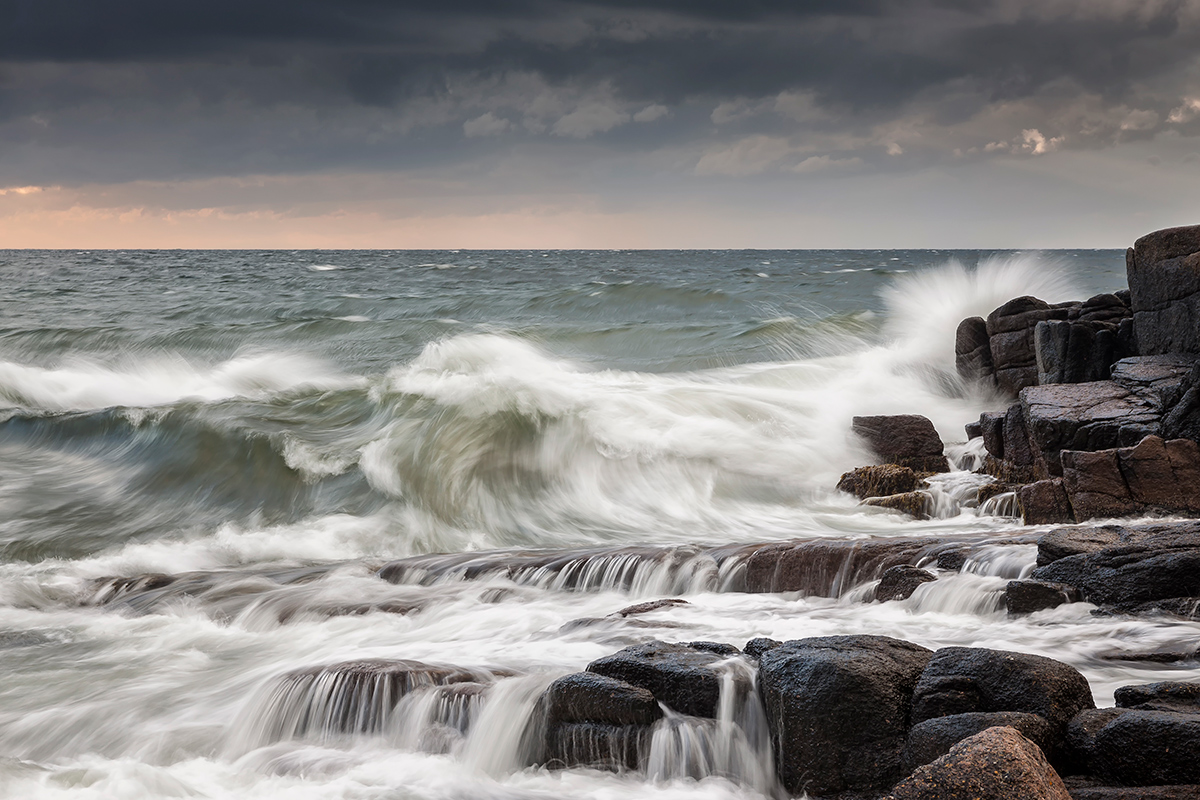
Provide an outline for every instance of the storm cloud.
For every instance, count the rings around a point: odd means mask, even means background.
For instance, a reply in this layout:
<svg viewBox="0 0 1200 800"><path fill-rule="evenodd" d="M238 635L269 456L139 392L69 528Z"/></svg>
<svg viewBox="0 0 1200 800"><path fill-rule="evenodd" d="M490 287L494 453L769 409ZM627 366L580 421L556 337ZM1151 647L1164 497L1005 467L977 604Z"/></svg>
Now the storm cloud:
<svg viewBox="0 0 1200 800"><path fill-rule="evenodd" d="M947 165L1038 159L1057 152L1095 152L1167 138L1176 146L1200 135L1200 0L1071 0L868 0L796 2L623 2L388 2L384 0L212 0L205 2L2 0L0 34L0 186L72 186L368 171L401 173L471 192L534 192L578 184L582 168L599 184L654 172L672 181L792 181L820 176L906 173Z"/></svg>

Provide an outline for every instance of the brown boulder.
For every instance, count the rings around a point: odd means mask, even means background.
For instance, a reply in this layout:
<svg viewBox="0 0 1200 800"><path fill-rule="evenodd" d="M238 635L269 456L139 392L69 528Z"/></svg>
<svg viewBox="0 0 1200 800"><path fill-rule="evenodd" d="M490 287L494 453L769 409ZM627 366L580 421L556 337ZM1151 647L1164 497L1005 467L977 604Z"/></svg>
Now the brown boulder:
<svg viewBox="0 0 1200 800"><path fill-rule="evenodd" d="M894 788L886 800L1040 800L1071 800L1067 789L1038 746L1010 727L992 727L960 742L933 763L921 767Z"/></svg>

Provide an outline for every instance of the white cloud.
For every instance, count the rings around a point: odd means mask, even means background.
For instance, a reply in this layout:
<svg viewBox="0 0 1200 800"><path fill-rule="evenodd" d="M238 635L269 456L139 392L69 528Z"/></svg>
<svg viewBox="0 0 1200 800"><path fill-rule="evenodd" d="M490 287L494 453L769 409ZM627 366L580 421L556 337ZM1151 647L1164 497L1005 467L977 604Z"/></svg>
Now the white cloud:
<svg viewBox="0 0 1200 800"><path fill-rule="evenodd" d="M552 133L561 136L568 136L578 138L586 138L594 134L605 132L629 121L631 117L628 113L603 102L589 102L560 118L553 126Z"/></svg>
<svg viewBox="0 0 1200 800"><path fill-rule="evenodd" d="M794 150L784 138L757 135L744 138L726 147L705 153L696 164L695 171L697 175L746 176L762 173Z"/></svg>
<svg viewBox="0 0 1200 800"><path fill-rule="evenodd" d="M896 142L888 142L886 146L886 151L888 155L893 156L903 155L904 149Z"/></svg>
<svg viewBox="0 0 1200 800"><path fill-rule="evenodd" d="M645 123L652 122L670 114L670 110L666 106L659 104L652 104L634 114L632 118L634 122Z"/></svg>
<svg viewBox="0 0 1200 800"><path fill-rule="evenodd" d="M1158 124L1160 118L1158 113L1152 110L1132 110L1125 117L1120 124L1119 129L1123 131L1144 131L1154 129Z"/></svg>
<svg viewBox="0 0 1200 800"><path fill-rule="evenodd" d="M1055 150L1063 141L1065 137L1046 138L1038 129L1024 129L1022 133L1021 149L1034 155L1041 155Z"/></svg>
<svg viewBox="0 0 1200 800"><path fill-rule="evenodd" d="M22 186L20 187L16 187L0 188L0 196L11 194L18 195L23 195L34 194L42 192L43 188L39 186Z"/></svg>
<svg viewBox="0 0 1200 800"><path fill-rule="evenodd" d="M858 166L864 163L860 157L838 158L827 155L809 157L790 168L792 172L801 173L809 173L833 169Z"/></svg>
<svg viewBox="0 0 1200 800"><path fill-rule="evenodd" d="M464 134L469 138L498 135L507 131L511 126L509 120L497 116L490 111L463 123Z"/></svg>
<svg viewBox="0 0 1200 800"><path fill-rule="evenodd" d="M1188 122L1200 116L1200 98L1186 98L1182 105L1172 110L1168 118L1168 122L1179 124Z"/></svg>

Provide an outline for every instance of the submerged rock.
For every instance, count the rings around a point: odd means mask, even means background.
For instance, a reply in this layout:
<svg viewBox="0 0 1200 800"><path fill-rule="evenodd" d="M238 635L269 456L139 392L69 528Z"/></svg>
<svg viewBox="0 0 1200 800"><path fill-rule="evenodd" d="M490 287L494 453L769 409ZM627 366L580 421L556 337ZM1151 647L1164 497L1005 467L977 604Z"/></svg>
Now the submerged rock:
<svg viewBox="0 0 1200 800"><path fill-rule="evenodd" d="M910 565L899 565L890 568L884 572L874 592L874 600L881 602L908 599L921 584L937 580L937 576L926 570Z"/></svg>
<svg viewBox="0 0 1200 800"><path fill-rule="evenodd" d="M944 446L932 423L925 416L907 415L873 416L857 416L852 419L852 431L863 438L882 463L906 466L918 472L949 472L949 464L944 454Z"/></svg>
<svg viewBox="0 0 1200 800"><path fill-rule="evenodd" d="M827 794L849 790L885 789L903 774L901 754L906 739L913 688L932 652L922 647L888 637L860 635L822 637L786 642L760 656L759 681L780 780L785 789L793 793Z"/></svg>
<svg viewBox="0 0 1200 800"><path fill-rule="evenodd" d="M910 468L893 464L862 466L842 475L837 486L839 490L853 494L861 500L874 497L883 497L928 488L928 484Z"/></svg>
<svg viewBox="0 0 1200 800"><path fill-rule="evenodd" d="M698 646L652 641L630 647L592 662L587 668L588 672L609 677L647 690L658 700L677 712L693 716L715 718L719 701L723 672L717 665L731 657L729 653L716 653L703 642ZM748 691L749 685L741 682L743 692Z"/></svg>
<svg viewBox="0 0 1200 800"><path fill-rule="evenodd" d="M1030 580L1014 580L1007 584L1004 598L1006 609L1010 615L1026 614L1056 607L1065 603L1076 602L1081 598L1076 588L1067 584Z"/></svg>
<svg viewBox="0 0 1200 800"><path fill-rule="evenodd" d="M882 497L871 497L864 500L863 505L884 508L901 512L916 519L929 519L929 513L930 497L926 492L914 491Z"/></svg>
<svg viewBox="0 0 1200 800"><path fill-rule="evenodd" d="M659 704L649 690L598 674L584 672L566 676L555 681L547 690L542 700L545 710L545 760L552 767L584 766L617 770L640 768L650 737L650 727L664 715Z"/></svg>
<svg viewBox="0 0 1200 800"><path fill-rule="evenodd" d="M885 800L1019 800L1071 800L1067 789L1038 746L1011 727L992 727L958 743L949 752L932 763L921 767L894 788Z"/></svg>

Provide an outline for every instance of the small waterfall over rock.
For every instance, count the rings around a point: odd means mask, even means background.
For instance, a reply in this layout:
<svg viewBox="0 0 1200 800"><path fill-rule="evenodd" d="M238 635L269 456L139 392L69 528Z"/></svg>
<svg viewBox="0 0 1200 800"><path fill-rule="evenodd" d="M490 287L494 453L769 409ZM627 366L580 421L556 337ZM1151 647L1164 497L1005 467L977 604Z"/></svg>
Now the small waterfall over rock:
<svg viewBox="0 0 1200 800"><path fill-rule="evenodd" d="M685 716L669 710L653 729L646 764L646 774L653 780L669 780L682 778L701 779L709 777L721 777L765 795L779 794L766 718L756 684L757 667L742 656L735 656L718 665L722 676L717 716L713 719Z"/></svg>

